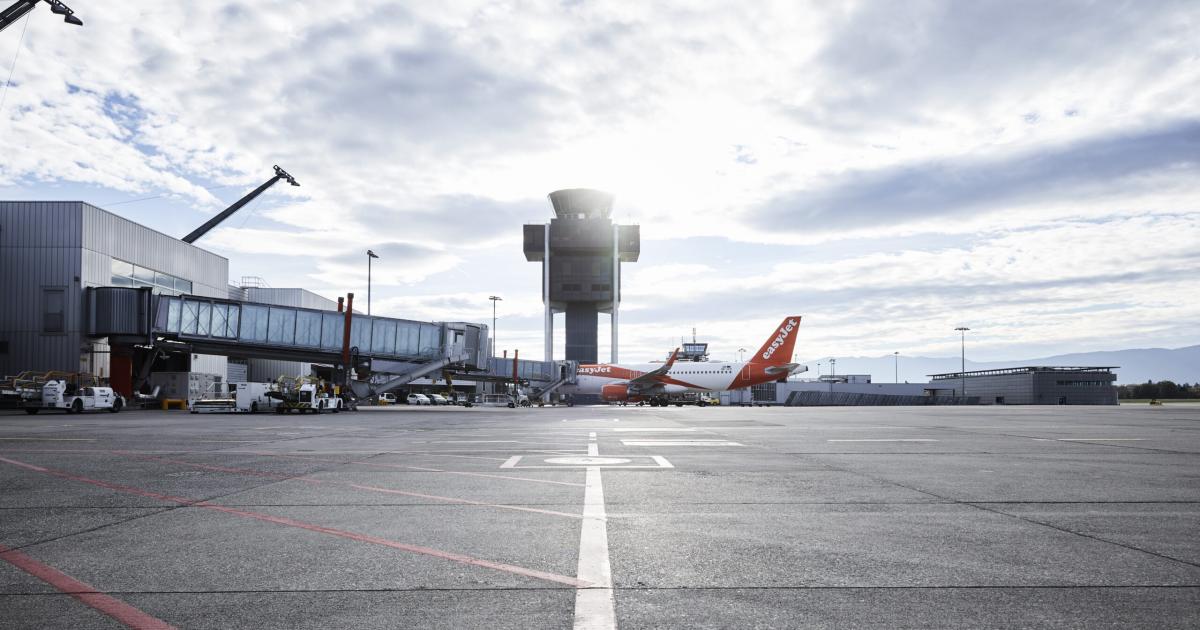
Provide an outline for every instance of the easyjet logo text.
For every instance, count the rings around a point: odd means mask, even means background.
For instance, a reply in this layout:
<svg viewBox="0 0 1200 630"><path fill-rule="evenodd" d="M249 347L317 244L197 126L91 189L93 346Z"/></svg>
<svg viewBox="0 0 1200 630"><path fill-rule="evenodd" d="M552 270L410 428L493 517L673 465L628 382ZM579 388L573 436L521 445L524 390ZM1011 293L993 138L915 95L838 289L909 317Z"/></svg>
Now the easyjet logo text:
<svg viewBox="0 0 1200 630"><path fill-rule="evenodd" d="M767 360L773 355L777 348L783 345L785 339L788 337L798 324L797 320L791 319L785 325L780 328L776 337L762 354L762 359Z"/></svg>
<svg viewBox="0 0 1200 630"><path fill-rule="evenodd" d="M605 365L596 365L592 366L580 366L577 371L582 374L608 374L613 372L611 366Z"/></svg>

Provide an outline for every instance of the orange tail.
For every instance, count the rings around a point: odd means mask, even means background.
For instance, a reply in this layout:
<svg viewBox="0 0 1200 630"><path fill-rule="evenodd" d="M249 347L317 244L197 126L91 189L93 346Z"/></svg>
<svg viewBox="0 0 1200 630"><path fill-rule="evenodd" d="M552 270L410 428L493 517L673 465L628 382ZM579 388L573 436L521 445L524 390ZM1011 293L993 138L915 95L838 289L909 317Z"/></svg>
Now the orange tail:
<svg viewBox="0 0 1200 630"><path fill-rule="evenodd" d="M783 365L791 362L801 316L787 316L752 358L751 363L770 365Z"/></svg>

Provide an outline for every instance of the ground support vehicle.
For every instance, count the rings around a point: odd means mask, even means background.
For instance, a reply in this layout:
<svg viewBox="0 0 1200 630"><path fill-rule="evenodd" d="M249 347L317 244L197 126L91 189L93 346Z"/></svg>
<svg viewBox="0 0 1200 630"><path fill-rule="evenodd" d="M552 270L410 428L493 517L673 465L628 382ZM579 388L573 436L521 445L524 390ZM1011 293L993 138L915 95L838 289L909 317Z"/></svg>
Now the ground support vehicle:
<svg viewBox="0 0 1200 630"><path fill-rule="evenodd" d="M26 403L25 410L27 414L35 414L42 410L62 410L68 413L81 413L85 411L108 411L117 414L125 405L124 398L108 387L89 386L80 387L62 380L52 380L43 384L41 404L32 404Z"/></svg>
<svg viewBox="0 0 1200 630"><path fill-rule="evenodd" d="M235 411L243 413L255 413L274 409L277 403L276 399L269 397L268 393L274 390L274 383L262 383L243 382L234 384Z"/></svg>
<svg viewBox="0 0 1200 630"><path fill-rule="evenodd" d="M393 405L397 404L397 399L395 395L389 392L378 395L376 404L380 406Z"/></svg>
<svg viewBox="0 0 1200 630"><path fill-rule="evenodd" d="M276 413L289 413L294 410L300 413L322 413L328 410L337 413L344 409L353 407L338 395L331 394L324 389L319 380L308 377L295 378L289 377L281 377L277 382L278 387L264 394L276 402L274 408Z"/></svg>
<svg viewBox="0 0 1200 630"><path fill-rule="evenodd" d="M524 407L531 407L531 402L528 396L523 394L516 396L508 394L483 394L478 397L474 404L486 407L505 407L509 408Z"/></svg>
<svg viewBox="0 0 1200 630"><path fill-rule="evenodd" d="M236 411L236 402L234 392L230 391L226 383L214 382L208 388L204 395L199 398L189 401L189 409L192 414L205 413L231 413Z"/></svg>

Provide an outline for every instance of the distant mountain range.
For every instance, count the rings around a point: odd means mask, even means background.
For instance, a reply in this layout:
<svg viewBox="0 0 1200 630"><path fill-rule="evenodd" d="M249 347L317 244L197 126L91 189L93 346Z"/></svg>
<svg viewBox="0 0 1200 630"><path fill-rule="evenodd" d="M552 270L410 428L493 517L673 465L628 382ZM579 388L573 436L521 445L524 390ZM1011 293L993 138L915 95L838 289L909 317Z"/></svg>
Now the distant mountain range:
<svg viewBox="0 0 1200 630"><path fill-rule="evenodd" d="M1117 384L1126 384L1165 380L1192 383L1200 382L1200 344L1176 349L1152 348L1065 354L1041 358L1004 361L979 362L966 360L967 371L1028 366L1117 366ZM904 382L929 382L928 374L956 372L960 369L960 357L925 357L900 355L899 360L899 381ZM836 357L836 374L871 374L873 382L892 382L894 378L894 356L879 357ZM822 376L830 373L830 357L801 361L810 368L804 377L816 377L819 363Z"/></svg>

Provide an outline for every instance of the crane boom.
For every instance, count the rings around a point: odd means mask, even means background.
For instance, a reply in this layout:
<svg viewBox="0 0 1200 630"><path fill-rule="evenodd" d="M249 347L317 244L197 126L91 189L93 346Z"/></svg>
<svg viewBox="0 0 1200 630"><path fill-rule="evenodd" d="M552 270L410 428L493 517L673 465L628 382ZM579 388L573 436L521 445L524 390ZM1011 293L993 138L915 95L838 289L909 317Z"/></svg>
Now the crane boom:
<svg viewBox="0 0 1200 630"><path fill-rule="evenodd" d="M299 186L298 182L288 173L276 165L274 169L276 174L270 179L209 220L186 236L182 240L187 243L193 243L219 224L250 202L281 179L286 179L292 186Z"/></svg>
<svg viewBox="0 0 1200 630"><path fill-rule="evenodd" d="M7 8L0 11L0 31L2 31L37 6L39 0L17 0ZM50 6L53 13L64 16L64 22L75 25L82 25L82 21L74 16L74 12L60 0L45 0Z"/></svg>

